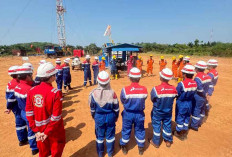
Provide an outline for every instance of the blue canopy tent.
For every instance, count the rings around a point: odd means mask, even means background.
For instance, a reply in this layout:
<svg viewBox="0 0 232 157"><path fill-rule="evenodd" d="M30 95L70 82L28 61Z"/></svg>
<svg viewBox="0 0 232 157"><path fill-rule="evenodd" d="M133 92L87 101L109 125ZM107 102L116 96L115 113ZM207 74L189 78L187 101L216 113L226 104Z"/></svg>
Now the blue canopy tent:
<svg viewBox="0 0 232 157"><path fill-rule="evenodd" d="M103 52L103 56L107 56L107 61L109 64L112 59L113 53L114 51L114 54L118 60L119 68L120 70L120 67L125 66L125 64L128 59L130 55L132 55L133 52L136 52L136 56L134 56L136 60L137 58L137 53L141 52L141 48L143 47L139 46L138 46L130 44L125 43L123 44L116 45L110 46L105 48ZM120 51L120 55L119 53Z"/></svg>

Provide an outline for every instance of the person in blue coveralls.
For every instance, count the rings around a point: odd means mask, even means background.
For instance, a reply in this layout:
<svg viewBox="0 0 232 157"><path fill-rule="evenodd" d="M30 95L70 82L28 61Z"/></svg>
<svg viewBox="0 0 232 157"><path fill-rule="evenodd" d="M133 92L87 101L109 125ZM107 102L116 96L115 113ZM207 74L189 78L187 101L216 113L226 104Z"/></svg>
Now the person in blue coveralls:
<svg viewBox="0 0 232 157"><path fill-rule="evenodd" d="M145 136L144 122L145 116L144 112L145 106L145 101L147 97L148 93L146 87L140 85L139 83L141 76L141 71L137 68L132 68L129 73L129 76L131 83L130 85L123 88L121 92L120 98L122 103L124 107L124 109L122 113L122 118L123 122L122 125L122 137L120 140L120 145L122 150L124 154L128 153L126 146L129 142L132 128L132 126L134 126L135 134L135 138L138 145L139 153L141 156L144 152Z"/></svg>
<svg viewBox="0 0 232 157"><path fill-rule="evenodd" d="M19 143L19 146L22 146L28 144L27 131L27 127L26 122L22 119L21 115L21 111L18 106L18 103L15 97L14 92L15 88L19 83L19 81L17 77L17 69L20 67L18 66L13 66L9 68L8 73L12 78L12 80L7 84L6 93L6 98L7 102L6 109L3 113L10 114L11 110L13 112L15 117L15 121L16 131Z"/></svg>
<svg viewBox="0 0 232 157"><path fill-rule="evenodd" d="M95 60L92 65L92 67L94 75L94 85L98 84L97 83L97 78L99 71L99 63L98 58L96 55Z"/></svg>
<svg viewBox="0 0 232 157"><path fill-rule="evenodd" d="M104 140L106 137L106 143L108 156L111 157L113 156L115 139L115 122L117 121L119 113L119 104L116 93L111 89L110 84L110 79L109 74L105 71L101 71L98 75L97 79L98 83L98 87L91 91L89 95L89 101L88 103L90 107L91 113L91 115L95 122L95 128L96 142L97 152L99 157L103 157L104 149Z"/></svg>
<svg viewBox="0 0 232 157"><path fill-rule="evenodd" d="M68 90L67 89L66 91L67 85L69 90L71 90L74 88L71 88L71 80L70 65L69 64L70 58L66 58L64 61L64 64L62 65L63 73L63 79L64 85L64 89L67 93Z"/></svg>
<svg viewBox="0 0 232 157"><path fill-rule="evenodd" d="M205 73L204 72L207 67L207 66L206 62L202 61L198 61L195 66L197 75L195 77L194 81L196 81L197 85L197 91L195 95L194 96L194 100L192 114L192 119L190 129L195 130L193 131L198 131L198 129L202 124L203 120L205 116L205 109L207 101L207 95L211 81L211 80L210 76Z"/></svg>
<svg viewBox="0 0 232 157"><path fill-rule="evenodd" d="M209 89L207 97L208 101L206 105L206 109L205 113L207 117L208 115L208 113L210 109L210 98L212 95L214 91L214 87L216 86L218 79L218 73L216 69L218 65L218 61L214 59L210 59L207 63L207 69L209 70L207 74L211 77L211 84L209 85Z"/></svg>
<svg viewBox="0 0 232 157"><path fill-rule="evenodd" d="M56 68L55 66L56 72L57 70L56 77L57 89L61 91L62 91L63 77L63 69L61 65L61 61L58 57L56 60Z"/></svg>
<svg viewBox="0 0 232 157"><path fill-rule="evenodd" d="M85 89L87 86L86 87L87 83L87 80L89 80L90 86L92 86L91 75L91 71L90 67L91 69L90 55L86 55L85 59L86 57L86 59L82 64L82 69L84 72L84 85Z"/></svg>
<svg viewBox="0 0 232 157"><path fill-rule="evenodd" d="M172 78L173 74L171 70L167 68L166 68L159 72L161 83L160 85L154 87L151 92L151 100L153 104L153 108L151 114L152 123L153 129L153 138L148 140L150 144L157 148L159 147L161 142L160 140L161 132L161 127L162 129L162 135L167 147L171 147L171 145L173 142L172 132L171 127L172 116L173 102L177 95L177 93L176 88L168 83Z"/></svg>
<svg viewBox="0 0 232 157"><path fill-rule="evenodd" d="M191 65L187 65L180 71L182 71L184 80L178 84L176 89L178 93L178 95L176 103L176 120L175 120L177 125L176 126L176 131L174 131L174 135L181 140L183 140L187 138L187 133L191 115L192 109L192 103L196 92L197 86L196 82L193 79L193 77L195 73L195 67Z"/></svg>

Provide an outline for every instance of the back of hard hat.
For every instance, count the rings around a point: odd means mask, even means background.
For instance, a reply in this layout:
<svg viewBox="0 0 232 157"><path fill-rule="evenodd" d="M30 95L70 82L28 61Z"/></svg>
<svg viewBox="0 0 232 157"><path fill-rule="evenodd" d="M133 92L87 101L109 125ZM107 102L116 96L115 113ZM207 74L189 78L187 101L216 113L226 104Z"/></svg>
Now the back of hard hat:
<svg viewBox="0 0 232 157"><path fill-rule="evenodd" d="M37 71L37 75L35 76L39 77L43 77L41 78L48 77L49 77L55 74L56 74L56 70L54 66L53 67L52 63L48 62L43 64L42 64L38 67Z"/></svg>

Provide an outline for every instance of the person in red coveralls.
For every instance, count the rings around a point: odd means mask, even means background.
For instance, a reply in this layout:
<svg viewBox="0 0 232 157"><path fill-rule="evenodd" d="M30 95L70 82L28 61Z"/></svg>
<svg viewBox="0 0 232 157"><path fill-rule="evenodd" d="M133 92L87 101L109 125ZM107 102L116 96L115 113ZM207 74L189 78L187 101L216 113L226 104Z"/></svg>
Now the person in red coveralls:
<svg viewBox="0 0 232 157"><path fill-rule="evenodd" d="M26 106L27 119L28 119L30 127L36 134L37 145L39 149L39 157L48 157L51 152L52 157L61 157L65 144L65 132L63 123L62 112L62 100L63 100L61 91L57 89L52 87L52 83L56 78L55 76L56 72L55 68L50 62L40 65L37 71L37 76L41 78L41 84L31 89L28 95Z"/></svg>
<svg viewBox="0 0 232 157"><path fill-rule="evenodd" d="M133 56L130 56L129 60L127 62L127 75L129 76L130 71L133 67Z"/></svg>

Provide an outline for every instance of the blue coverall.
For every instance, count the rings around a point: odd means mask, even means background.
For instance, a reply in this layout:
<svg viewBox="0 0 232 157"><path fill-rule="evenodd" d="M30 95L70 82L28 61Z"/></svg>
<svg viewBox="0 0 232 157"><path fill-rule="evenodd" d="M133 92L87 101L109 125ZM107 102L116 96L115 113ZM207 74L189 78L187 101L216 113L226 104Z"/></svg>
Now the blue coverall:
<svg viewBox="0 0 232 157"><path fill-rule="evenodd" d="M209 87L208 93L211 97L214 91L214 86L216 86L218 79L218 73L215 69L211 69L208 73L208 77L209 75L211 79L211 82L209 86ZM209 112L210 108L210 106L208 102L207 101L206 108L206 112Z"/></svg>
<svg viewBox="0 0 232 157"><path fill-rule="evenodd" d="M177 122L176 130L179 132L183 130L188 130L188 127L190 120L192 109L192 102L194 98L194 94L196 93L197 86L196 82L191 79L187 78L185 78L183 82L178 83L178 85L176 89L178 93L178 96L176 102L176 124Z"/></svg>
<svg viewBox="0 0 232 157"><path fill-rule="evenodd" d="M69 65L65 65L64 67L63 65L63 76L64 88L68 87L66 86L70 87L71 80L71 76L70 69Z"/></svg>
<svg viewBox="0 0 232 157"><path fill-rule="evenodd" d="M63 70L61 66L59 65L57 65L56 68L57 71L56 76L57 89L61 91L62 91L63 76Z"/></svg>
<svg viewBox="0 0 232 157"><path fill-rule="evenodd" d="M85 60L82 64L82 68L84 72L84 86L86 86L87 82L88 78L89 80L90 85L92 85L91 77L90 62L88 62Z"/></svg>
<svg viewBox="0 0 232 157"><path fill-rule="evenodd" d="M108 156L109 156L113 155L115 139L115 122L117 121L119 113L119 103L116 94L114 95L112 95L112 102L108 102L103 106L101 107L95 100L93 94L91 94L91 103L90 101L91 114L95 121L95 130L96 140L97 152L99 157L103 157L104 149L104 138L106 138L106 143Z"/></svg>
<svg viewBox="0 0 232 157"><path fill-rule="evenodd" d="M153 108L151 114L152 123L153 129L153 137L152 139L153 143L157 145L158 146L160 145L161 125L162 122L163 126L163 139L166 141L172 142L173 140L171 126L172 116L173 102L176 96L177 96L177 92L174 86L167 84L169 83L162 82L162 84L153 88L151 92L151 100L153 103Z"/></svg>
<svg viewBox="0 0 232 157"><path fill-rule="evenodd" d="M133 123L134 124L135 136L136 141L139 147L144 147L145 141L145 135L144 122L145 116L144 112L145 106L145 101L148 95L146 87L142 86L141 86L137 83L132 83L131 85L126 87L122 89L120 97L122 103L124 107L124 109L122 113L122 118L123 122L122 127L122 137L120 140L120 145L124 146L125 145L129 142L132 128Z"/></svg>
<svg viewBox="0 0 232 157"><path fill-rule="evenodd" d="M37 147L36 138L34 133L29 126L29 123L26 117L26 113L25 109L26 105L27 94L31 88L32 87L31 85L33 84L29 84L29 82L21 80L20 79L20 84L17 86L16 86L14 94L17 101L18 102L18 106L21 111L21 118L26 122L28 131L28 139L30 147L32 150L36 150L38 149Z"/></svg>
<svg viewBox="0 0 232 157"><path fill-rule="evenodd" d="M23 141L27 140L27 125L25 121L21 118L21 111L18 106L18 104L14 94L14 89L16 86L18 84L16 79L13 79L12 81L8 83L6 91L7 108L8 109L12 110L12 111L14 114L15 118L16 130L17 136L19 141Z"/></svg>
<svg viewBox="0 0 232 157"><path fill-rule="evenodd" d="M94 73L94 85L98 84L97 83L97 78L99 71L99 65L98 61L94 61L92 65L92 69Z"/></svg>
<svg viewBox="0 0 232 157"><path fill-rule="evenodd" d="M112 74L114 78L117 73L117 63L116 59L112 59L110 63L111 63L111 76Z"/></svg>
<svg viewBox="0 0 232 157"><path fill-rule="evenodd" d="M209 76L203 72L198 72L194 80L197 84L197 91L194 96L193 110L192 117L191 127L195 129L199 129L198 128L202 123L205 116L205 109L207 101L206 99L206 95L208 91L211 80Z"/></svg>

